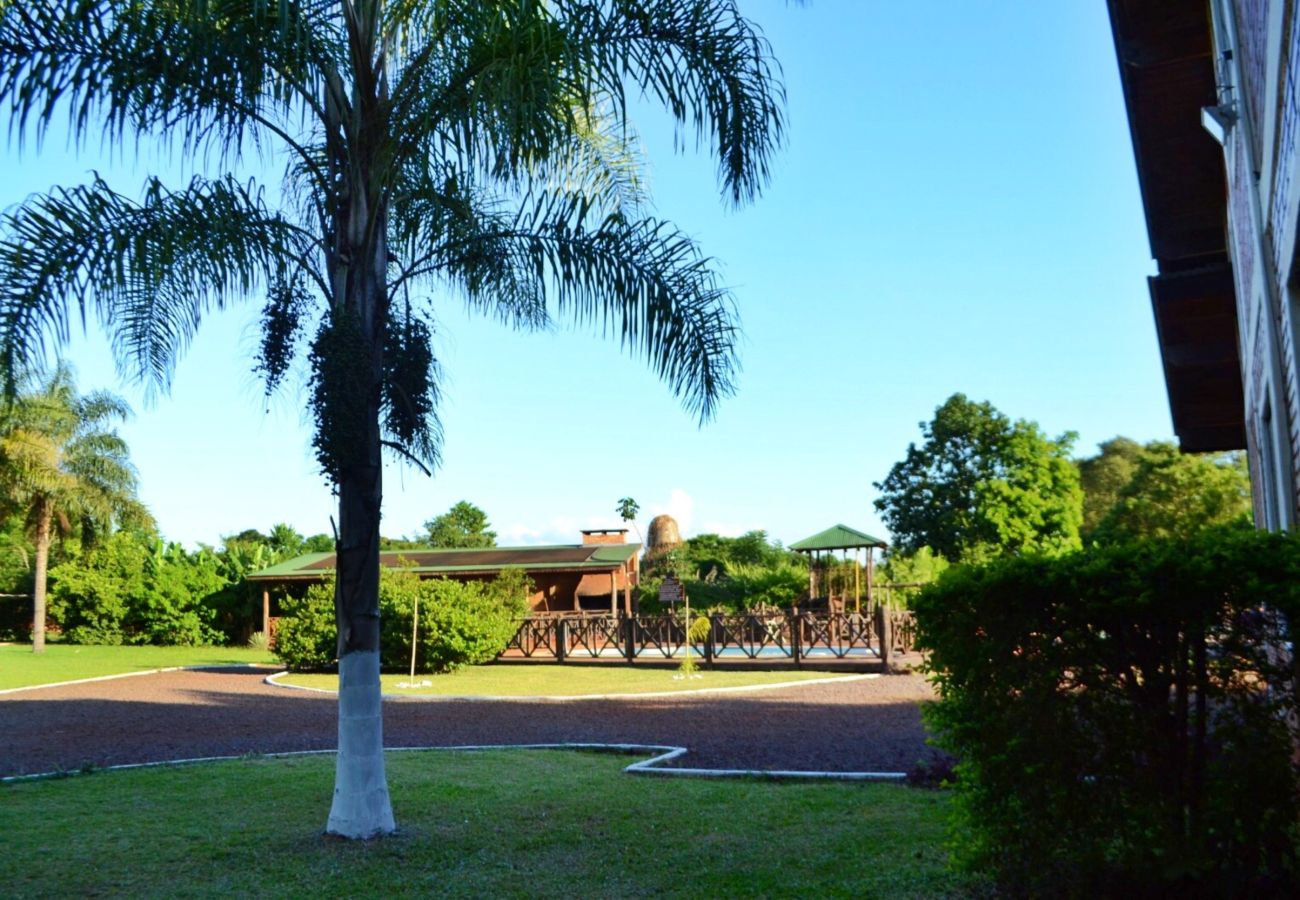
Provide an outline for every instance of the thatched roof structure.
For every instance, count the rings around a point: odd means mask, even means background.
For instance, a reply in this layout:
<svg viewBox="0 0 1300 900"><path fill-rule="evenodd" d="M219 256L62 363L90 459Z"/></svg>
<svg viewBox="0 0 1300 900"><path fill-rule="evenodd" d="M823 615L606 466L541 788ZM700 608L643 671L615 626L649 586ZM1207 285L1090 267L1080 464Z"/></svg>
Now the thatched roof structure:
<svg viewBox="0 0 1300 900"><path fill-rule="evenodd" d="M648 527L646 544L647 546L646 555L648 559L656 558L681 544L682 540L678 524L674 518L666 514L662 514L653 518Z"/></svg>

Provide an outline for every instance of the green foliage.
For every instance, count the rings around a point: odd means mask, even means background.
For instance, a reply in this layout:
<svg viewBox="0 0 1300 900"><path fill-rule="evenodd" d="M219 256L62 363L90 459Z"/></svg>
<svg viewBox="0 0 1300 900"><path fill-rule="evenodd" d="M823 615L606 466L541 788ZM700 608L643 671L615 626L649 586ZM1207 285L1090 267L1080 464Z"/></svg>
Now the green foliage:
<svg viewBox="0 0 1300 900"><path fill-rule="evenodd" d="M1036 424L1021 419L1013 422L988 403L974 403L958 392L941 405L930 423L920 423L924 443L909 445L906 456L875 486L881 493L874 506L881 513L900 551L911 554L926 545L950 562L967 562L1022 553L1058 553L1078 547L1082 505L1078 472L1067 456L1075 436L1071 432L1052 439L1044 436Z"/></svg>
<svg viewBox="0 0 1300 900"><path fill-rule="evenodd" d="M177 544L167 544L157 537L130 532L117 532L90 550L50 569L50 616L61 625L68 642L95 644L173 644L193 646L224 643L227 636L218 629L218 608L205 600L227 584L213 553L189 554Z"/></svg>
<svg viewBox="0 0 1300 900"><path fill-rule="evenodd" d="M1286 721L1296 699L1289 651L1297 636L1285 623L1300 621L1300 540L1290 536L1219 527L1189 539L1111 545L1057 558L1023 558L951 569L914 602L919 638L941 698L927 713L940 745L959 757L957 855L966 865L993 873L1012 896L1156 896L1188 891L1207 896L1294 895L1300 884L1297 830L1300 784Z"/></svg>
<svg viewBox="0 0 1300 900"><path fill-rule="evenodd" d="M421 652L426 670L440 673L493 660L502 651L517 629L520 620L528 611L529 582L523 571L506 569L495 581L461 584L448 580L436 579L428 582L428 605L421 608Z"/></svg>
<svg viewBox="0 0 1300 900"><path fill-rule="evenodd" d="M922 547L912 553L905 554L896 550L889 550L876 569L875 577L877 584L925 585L935 582L950 566L947 560L937 555L928 547ZM889 603L908 607L922 589L917 587L891 588Z"/></svg>
<svg viewBox="0 0 1300 900"><path fill-rule="evenodd" d="M630 497L624 497L619 500L615 510L623 521L628 522L633 522L636 518L639 512L640 506L634 498Z"/></svg>
<svg viewBox="0 0 1300 900"><path fill-rule="evenodd" d="M1142 445L1128 438L1120 436L1099 444L1100 451L1096 456L1078 460L1081 487L1083 491L1083 518L1080 533L1087 539L1118 502L1120 494L1131 482L1146 451Z"/></svg>
<svg viewBox="0 0 1300 900"><path fill-rule="evenodd" d="M426 539L429 546L444 548L486 548L496 546L496 533L490 530L487 514L477 506L467 501L462 500L454 504L448 511L425 522Z"/></svg>
<svg viewBox="0 0 1300 900"><path fill-rule="evenodd" d="M692 602L700 607L739 612L762 606L788 608L808 591L808 570L794 562L783 560L773 565L748 564L731 566L727 573L712 580L698 579L687 580L686 588Z"/></svg>
<svg viewBox="0 0 1300 900"><path fill-rule="evenodd" d="M1189 537L1206 528L1222 524L1250 522L1251 512L1251 489L1245 456L1241 453L1217 454L1184 454L1169 442L1152 442L1142 447L1121 437L1102 445L1099 456L1078 463L1085 490L1085 521L1090 518L1096 523L1084 536L1103 543L1153 537Z"/></svg>
<svg viewBox="0 0 1300 900"><path fill-rule="evenodd" d="M337 628L334 605L334 582L311 585L301 597L286 597L281 602L281 616L276 634L275 654L291 669L305 671L324 669L332 665L337 657Z"/></svg>
<svg viewBox="0 0 1300 900"><path fill-rule="evenodd" d="M808 577L805 558L769 541L764 530L754 530L735 538L706 533L692 537L648 565L643 574L640 586L641 608L647 611L657 610L657 592L664 575L674 572L681 578L693 606L735 612L762 606L787 607L806 593Z"/></svg>
<svg viewBox="0 0 1300 900"><path fill-rule="evenodd" d="M447 579L422 580L412 573L385 569L381 572L380 595L381 632L380 639L381 666L387 671L404 671L410 663L413 612L418 601L418 625L417 670L427 672L447 672L492 660L504 649L528 608L529 581L522 570L506 569L495 580L460 582ZM299 671L326 668L336 659L337 651L332 582L312 586L300 600L286 599L275 652L289 667Z"/></svg>

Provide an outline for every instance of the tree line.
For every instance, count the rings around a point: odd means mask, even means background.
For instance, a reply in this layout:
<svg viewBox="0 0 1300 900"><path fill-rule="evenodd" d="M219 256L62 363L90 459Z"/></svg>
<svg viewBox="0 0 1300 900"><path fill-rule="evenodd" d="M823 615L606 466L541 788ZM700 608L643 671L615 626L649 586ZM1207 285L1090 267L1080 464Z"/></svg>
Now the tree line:
<svg viewBox="0 0 1300 900"><path fill-rule="evenodd" d="M1076 460L1070 458L1077 435L1070 432L1051 438L1033 421L1011 419L986 402L974 402L958 392L938 407L932 421L920 423L922 441L908 445L905 455L876 486L875 505L893 536L895 554L908 557L925 552L948 563L977 563L1003 557L1031 554L1057 555L1089 545L1158 538L1185 538L1214 525L1250 522L1252 510L1250 481L1244 453L1184 454L1172 442L1156 441L1143 444L1121 436L1102 443L1096 455Z"/></svg>

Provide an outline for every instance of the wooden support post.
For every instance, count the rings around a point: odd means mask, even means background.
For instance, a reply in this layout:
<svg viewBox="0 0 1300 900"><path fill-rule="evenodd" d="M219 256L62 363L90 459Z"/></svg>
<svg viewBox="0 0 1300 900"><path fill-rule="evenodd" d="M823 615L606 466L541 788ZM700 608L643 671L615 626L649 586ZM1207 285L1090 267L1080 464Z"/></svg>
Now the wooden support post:
<svg viewBox="0 0 1300 900"><path fill-rule="evenodd" d="M858 548L855 548L854 558L855 590L855 614L860 614L860 601L861 597L860 582L860 567L858 561ZM869 559L870 551L870 547L867 551Z"/></svg>
<svg viewBox="0 0 1300 900"><path fill-rule="evenodd" d="M617 614L617 600L618 596L617 575L617 570L610 572L611 582L611 599L610 614L614 618Z"/></svg>
<svg viewBox="0 0 1300 900"><path fill-rule="evenodd" d="M709 625L708 634L704 646L704 654L706 667L712 670L714 662L714 633L717 626L717 613L709 615Z"/></svg>
<svg viewBox="0 0 1300 900"><path fill-rule="evenodd" d="M867 551L866 573L867 575L867 594L868 608L872 605L874 592L873 587L873 558L874 548L868 546Z"/></svg>
<svg viewBox="0 0 1300 900"><path fill-rule="evenodd" d="M568 625L566 619L562 616L557 619L555 632L556 638L556 645L555 654L557 663L563 664L567 655L568 633Z"/></svg>
<svg viewBox="0 0 1300 900"><path fill-rule="evenodd" d="M892 640L890 616L888 607L883 604L879 604L875 607L877 636L879 644L879 654L883 669L886 673L890 673L890 660L892 653Z"/></svg>
<svg viewBox="0 0 1300 900"><path fill-rule="evenodd" d="M271 638L270 629L270 604L269 587L264 587L262 593L262 632L269 642Z"/></svg>
<svg viewBox="0 0 1300 900"><path fill-rule="evenodd" d="M797 668L801 665L801 628L802 614L795 612L789 618L790 626L792 659Z"/></svg>
<svg viewBox="0 0 1300 900"><path fill-rule="evenodd" d="M625 655L626 661L630 664L635 663L636 651L636 634L637 622L636 618L632 616L628 616L624 621L625 631Z"/></svg>

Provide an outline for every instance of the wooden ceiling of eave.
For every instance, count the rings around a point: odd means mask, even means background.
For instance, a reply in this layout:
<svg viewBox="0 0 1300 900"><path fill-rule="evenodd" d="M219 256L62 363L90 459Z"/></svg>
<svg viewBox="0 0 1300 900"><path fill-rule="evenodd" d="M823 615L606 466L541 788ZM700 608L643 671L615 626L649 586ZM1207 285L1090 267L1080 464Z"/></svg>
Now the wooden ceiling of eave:
<svg viewBox="0 0 1300 900"><path fill-rule="evenodd" d="M1244 406L1232 270L1225 259L1217 265L1197 270L1162 274L1148 280L1175 432L1183 449L1191 453L1245 448Z"/></svg>
<svg viewBox="0 0 1300 900"><path fill-rule="evenodd" d="M1225 182L1221 149L1202 127L1200 109L1216 103L1213 53L1207 4L1182 0L1109 0L1112 24L1152 253L1163 272L1200 264L1225 247Z"/></svg>

